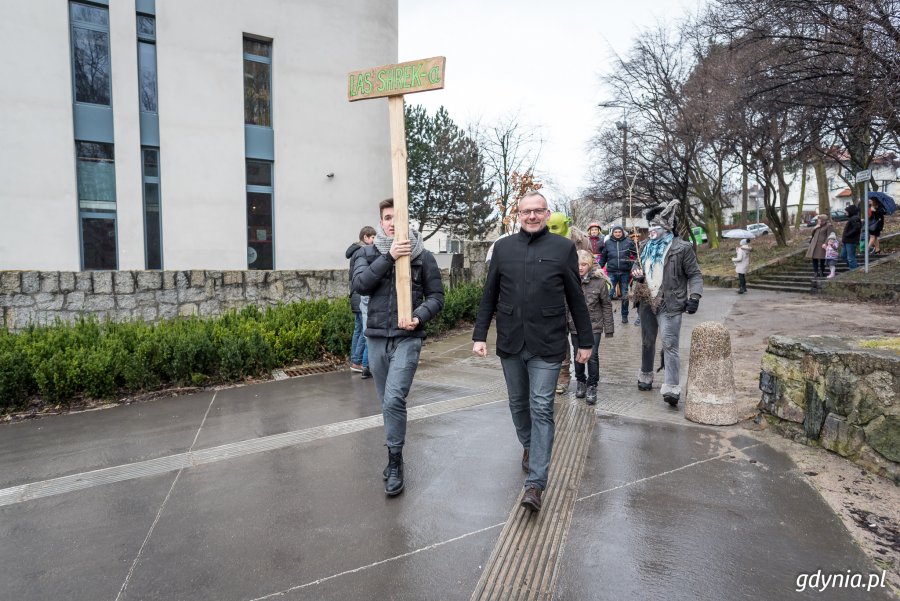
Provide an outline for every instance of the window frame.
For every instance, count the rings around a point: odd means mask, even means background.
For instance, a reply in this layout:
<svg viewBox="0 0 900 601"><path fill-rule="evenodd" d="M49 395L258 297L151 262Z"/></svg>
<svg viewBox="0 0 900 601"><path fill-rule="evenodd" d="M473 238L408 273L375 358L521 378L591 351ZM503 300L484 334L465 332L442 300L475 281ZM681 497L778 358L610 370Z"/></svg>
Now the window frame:
<svg viewBox="0 0 900 601"><path fill-rule="evenodd" d="M71 89L74 104L86 106L95 106L112 108L113 104L111 62L111 32L109 24L109 7L81 0L70 0L67 4L69 23L69 39L71 82ZM75 58L75 35L74 30L77 28L106 34L107 53L108 95L110 102L103 104L78 100ZM71 9L72 5L79 5L91 8L105 10L107 18L105 26L85 21L74 20Z"/></svg>
<svg viewBox="0 0 900 601"><path fill-rule="evenodd" d="M268 129L273 129L275 117L274 114L274 83L273 60L272 55L274 51L274 47L273 40L262 37L244 34L242 38L242 78L246 78L246 69L244 61L254 62L260 64L264 64L268 66L268 82L269 94L268 105L269 125L260 125L247 122L247 87L245 82L243 87L244 99L244 123L245 127L258 127ZM243 50L243 41L248 40L267 44L269 48L269 56L264 56L250 53Z"/></svg>
<svg viewBox="0 0 900 601"><path fill-rule="evenodd" d="M142 208L144 239L145 270L164 271L163 248L161 173L160 147L146 146L141 145L141 150ZM157 188L157 210L159 230L158 234L159 246L158 250L159 256L159 267L150 267L149 230L147 216L148 212L146 188L147 184L155 184ZM145 155L149 151L156 151L156 160L157 176L147 175Z"/></svg>
<svg viewBox="0 0 900 601"><path fill-rule="evenodd" d="M251 226L249 222L250 210L250 205L249 194L253 193L258 194L268 194L271 208L270 219L270 230L269 243L271 247L271 256L272 264L270 268L252 268L248 259L247 266L247 270L262 271L276 269L275 240L275 214L274 181L275 176L274 161L258 159L245 158L245 228L246 234L245 239L247 247L250 248L250 234ZM252 162L261 163L270 165L271 181L271 185L252 185L246 183L247 164Z"/></svg>

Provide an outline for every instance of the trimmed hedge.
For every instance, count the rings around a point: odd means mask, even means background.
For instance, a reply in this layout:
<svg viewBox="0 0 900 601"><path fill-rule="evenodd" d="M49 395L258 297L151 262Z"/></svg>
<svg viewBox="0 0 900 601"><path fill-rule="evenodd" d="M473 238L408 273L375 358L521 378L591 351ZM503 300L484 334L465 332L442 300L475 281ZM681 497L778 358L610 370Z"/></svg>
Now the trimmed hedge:
<svg viewBox="0 0 900 601"><path fill-rule="evenodd" d="M44 327L33 326L15 335L0 327L0 412L22 408L31 396L38 395L45 401L66 405L78 397L109 399L121 394L172 386L203 385L215 382L236 381L268 372L275 367L298 362L319 360L328 356L346 357L349 353L354 323L348 299L301 302L262 309L252 306L211 319L188 318L165 321L151 325L141 322L100 322L91 317ZM427 328L428 334L436 334L454 327L461 320L473 320L480 300L481 286L463 285L447 291L445 309Z"/></svg>

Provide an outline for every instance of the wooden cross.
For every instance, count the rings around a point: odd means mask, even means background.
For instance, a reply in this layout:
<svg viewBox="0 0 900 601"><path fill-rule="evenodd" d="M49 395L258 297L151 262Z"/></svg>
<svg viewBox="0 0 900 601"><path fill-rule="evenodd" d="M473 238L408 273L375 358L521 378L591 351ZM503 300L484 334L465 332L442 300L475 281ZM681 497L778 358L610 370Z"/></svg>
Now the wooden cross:
<svg viewBox="0 0 900 601"><path fill-rule="evenodd" d="M444 88L445 56L425 59L355 71L348 74L348 101L353 101L384 97L388 97L394 207L394 238L399 241L405 241L409 238L407 157L404 115L404 94ZM395 270L398 312L398 320L412 321L410 256L403 256L396 261Z"/></svg>

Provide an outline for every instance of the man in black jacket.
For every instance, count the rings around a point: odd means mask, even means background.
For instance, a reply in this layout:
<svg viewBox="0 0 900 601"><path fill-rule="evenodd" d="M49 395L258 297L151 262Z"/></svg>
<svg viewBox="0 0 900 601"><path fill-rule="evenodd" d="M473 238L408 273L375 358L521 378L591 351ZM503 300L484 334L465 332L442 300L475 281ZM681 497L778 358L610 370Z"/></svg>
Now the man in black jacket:
<svg viewBox="0 0 900 601"><path fill-rule="evenodd" d="M842 246L840 258L846 259L850 270L856 269L858 266L856 254L860 239L862 230L862 224L859 215L859 208L855 205L851 205L846 208L848 219L842 235Z"/></svg>
<svg viewBox="0 0 900 601"><path fill-rule="evenodd" d="M608 276L613 286L609 295L613 296L617 283L619 287L619 295L622 299L621 308L621 319L623 324L628 324L628 286L634 261L636 257L636 249L633 241L625 235L624 229L618 225L614 225L611 236L606 242L602 250L599 263L601 267L606 267Z"/></svg>
<svg viewBox="0 0 900 601"><path fill-rule="evenodd" d="M380 222L374 245L364 247L364 254L355 261L353 271L353 291L369 296L366 334L370 367L374 377L377 394L382 403L386 445L389 451L388 464L383 473L386 495L394 496L402 492L404 487L402 450L404 445L407 421L406 398L416 371L425 334L424 324L437 315L443 307L444 294L440 271L432 254L424 248L418 232L411 228L409 241L400 242L394 238L394 215L393 198L380 202ZM398 318L394 263L400 256L410 256L413 313L410 322Z"/></svg>
<svg viewBox="0 0 900 601"><path fill-rule="evenodd" d="M482 358L487 354L486 339L491 320L496 312L497 324L496 353L500 356L508 391L510 408L518 439L524 448L522 466L528 474L521 505L533 511L540 511L542 491L546 488L554 434L553 407L556 380L568 345L566 314L566 304L576 325L578 344L576 362L585 363L591 355L593 340L590 318L581 287L575 245L564 237L550 234L546 226L549 215L546 199L538 192L529 192L518 203L519 233L502 239L496 243L473 333L473 352Z"/></svg>
<svg viewBox="0 0 900 601"><path fill-rule="evenodd" d="M368 297L364 297L352 290L353 265L356 259L363 254L363 247L374 243L376 233L374 228L370 226L364 226L359 232L359 241L351 245L345 252L345 257L349 259L349 271L351 310L354 314L355 323L351 343L350 369L359 372L364 380L372 377L369 368L367 347L364 332L367 314Z"/></svg>

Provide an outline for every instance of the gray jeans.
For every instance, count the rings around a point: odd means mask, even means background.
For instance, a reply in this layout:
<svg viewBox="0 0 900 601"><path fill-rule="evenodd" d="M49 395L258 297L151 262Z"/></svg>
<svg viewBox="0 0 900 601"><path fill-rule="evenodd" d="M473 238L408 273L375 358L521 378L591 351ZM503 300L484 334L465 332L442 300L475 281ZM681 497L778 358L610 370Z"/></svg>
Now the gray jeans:
<svg viewBox="0 0 900 601"><path fill-rule="evenodd" d="M554 436L554 409L555 387L560 367L560 362L549 362L523 348L521 352L515 355L501 359L508 392L510 410L518 439L524 448L529 449L529 473L524 486L534 485L543 491L546 487Z"/></svg>
<svg viewBox="0 0 900 601"><path fill-rule="evenodd" d="M654 368L657 335L661 333L665 368L665 377L662 393L672 392L680 395L681 391L679 383L680 373L679 343L682 318L682 313L654 313L646 303L641 303L640 310L642 341L641 374L638 380L647 383L652 383Z"/></svg>
<svg viewBox="0 0 900 601"><path fill-rule="evenodd" d="M411 337L367 337L369 365L374 379L377 394L382 403L382 407L386 444L393 453L402 450L405 440L407 420L406 398L409 392L418 365L423 339Z"/></svg>

